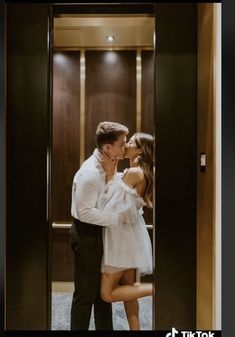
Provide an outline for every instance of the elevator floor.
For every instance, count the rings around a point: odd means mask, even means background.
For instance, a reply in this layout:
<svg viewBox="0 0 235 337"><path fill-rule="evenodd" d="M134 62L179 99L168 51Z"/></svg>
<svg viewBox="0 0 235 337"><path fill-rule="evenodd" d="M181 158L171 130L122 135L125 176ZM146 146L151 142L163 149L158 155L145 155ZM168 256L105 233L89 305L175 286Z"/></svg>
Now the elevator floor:
<svg viewBox="0 0 235 337"><path fill-rule="evenodd" d="M52 292L52 330L69 330L70 322L70 312L72 297L72 292ZM140 316L140 320L141 330L152 330L152 297L147 297L139 299ZM113 303L113 320L114 330L129 330L128 324L127 322L123 304L122 302ZM92 315L89 330L95 330L93 312L92 310Z"/></svg>

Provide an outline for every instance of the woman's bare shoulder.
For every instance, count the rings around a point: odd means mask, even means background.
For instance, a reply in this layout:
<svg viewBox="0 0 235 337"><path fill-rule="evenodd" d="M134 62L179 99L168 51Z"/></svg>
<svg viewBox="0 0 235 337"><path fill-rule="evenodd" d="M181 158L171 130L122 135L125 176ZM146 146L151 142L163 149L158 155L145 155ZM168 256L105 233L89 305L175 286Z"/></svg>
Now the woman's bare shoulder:
<svg viewBox="0 0 235 337"><path fill-rule="evenodd" d="M145 179L144 176L142 169L139 167L132 167L127 170L126 170L125 174L123 178L123 181L135 187L137 185Z"/></svg>
<svg viewBox="0 0 235 337"><path fill-rule="evenodd" d="M130 168L126 170L126 174L135 175L144 176L143 172L141 168L137 166L138 167L130 167Z"/></svg>

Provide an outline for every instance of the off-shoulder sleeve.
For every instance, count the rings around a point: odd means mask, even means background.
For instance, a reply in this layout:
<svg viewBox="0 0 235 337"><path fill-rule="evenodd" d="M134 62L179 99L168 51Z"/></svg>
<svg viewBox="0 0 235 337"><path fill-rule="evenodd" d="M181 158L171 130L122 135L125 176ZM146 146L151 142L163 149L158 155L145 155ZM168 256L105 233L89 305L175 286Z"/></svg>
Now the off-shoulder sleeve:
<svg viewBox="0 0 235 337"><path fill-rule="evenodd" d="M106 212L113 213L113 215L119 214L123 216L119 217L122 219L124 223L127 222L135 223L139 215L139 212L144 205L145 204L142 198L137 195L136 190L124 183L120 176L117 176L106 185L104 189L99 198L99 208Z"/></svg>

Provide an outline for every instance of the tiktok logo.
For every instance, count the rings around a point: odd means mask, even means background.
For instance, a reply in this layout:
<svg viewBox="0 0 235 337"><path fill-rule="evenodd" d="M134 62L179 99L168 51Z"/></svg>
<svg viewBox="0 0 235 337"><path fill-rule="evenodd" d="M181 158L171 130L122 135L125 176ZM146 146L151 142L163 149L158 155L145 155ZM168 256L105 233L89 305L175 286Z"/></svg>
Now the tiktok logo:
<svg viewBox="0 0 235 337"><path fill-rule="evenodd" d="M167 333L166 337L175 337L175 335L179 333L178 332L173 326L172 331L172 332Z"/></svg>
<svg viewBox="0 0 235 337"><path fill-rule="evenodd" d="M183 337L214 337L214 332L208 331L209 332L201 331L195 331L197 332L189 331L178 331L173 327L171 332L168 333L167 332L166 337L174 337L178 334Z"/></svg>

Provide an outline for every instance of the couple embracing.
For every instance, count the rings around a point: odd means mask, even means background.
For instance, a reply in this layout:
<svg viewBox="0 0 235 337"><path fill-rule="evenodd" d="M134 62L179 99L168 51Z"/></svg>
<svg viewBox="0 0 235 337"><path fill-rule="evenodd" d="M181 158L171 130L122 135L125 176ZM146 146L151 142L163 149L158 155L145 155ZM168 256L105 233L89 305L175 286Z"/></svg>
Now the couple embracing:
<svg viewBox="0 0 235 337"><path fill-rule="evenodd" d="M91 156L81 166L74 177L72 189L72 202L71 211L73 218L73 222L70 232L70 240L74 255L75 270L74 279L74 290L71 311L71 330L88 330L90 321L92 307L94 304L94 315L96 330L113 330L111 302L123 301L130 330L140 330L138 298L152 295L152 284L146 284L134 285L136 269L141 275L152 274L152 249L149 235L146 228L142 210L143 206L152 207L153 186L153 137L145 133L135 133L127 143L128 128L121 124L112 122L101 122L98 126L96 132L96 148ZM117 173L117 162L128 157L131 166L122 173Z"/></svg>

